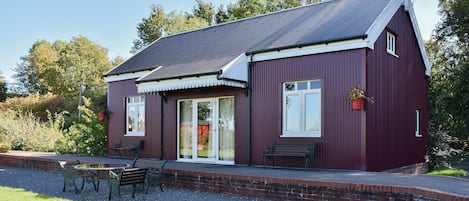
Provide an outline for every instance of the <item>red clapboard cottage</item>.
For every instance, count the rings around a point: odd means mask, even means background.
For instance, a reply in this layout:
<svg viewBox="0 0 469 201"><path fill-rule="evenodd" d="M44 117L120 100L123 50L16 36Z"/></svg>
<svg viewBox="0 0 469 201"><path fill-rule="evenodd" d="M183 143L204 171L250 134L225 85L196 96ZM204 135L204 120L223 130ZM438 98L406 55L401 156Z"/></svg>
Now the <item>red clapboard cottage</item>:
<svg viewBox="0 0 469 201"><path fill-rule="evenodd" d="M427 139L427 85L430 68L410 0L333 0L217 25L160 38L104 75L109 86L108 97L109 125L108 138L110 147L119 141L144 140L144 145L140 157L151 157L190 163L262 165L264 148L274 142L317 143L314 168L380 171L424 162ZM367 95L374 97L375 104L365 103L363 110L352 110L351 103L347 98L348 91L358 85L366 91ZM304 167L304 159L295 157L276 157L275 161L278 166Z"/></svg>

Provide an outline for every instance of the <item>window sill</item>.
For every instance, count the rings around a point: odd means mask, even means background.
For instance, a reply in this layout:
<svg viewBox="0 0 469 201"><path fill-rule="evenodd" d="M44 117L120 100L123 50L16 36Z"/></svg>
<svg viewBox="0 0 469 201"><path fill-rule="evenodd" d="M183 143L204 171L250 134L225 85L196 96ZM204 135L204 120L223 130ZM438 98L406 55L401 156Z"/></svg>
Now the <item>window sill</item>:
<svg viewBox="0 0 469 201"><path fill-rule="evenodd" d="M132 133L128 134L124 134L124 136L145 136L145 134L143 133Z"/></svg>
<svg viewBox="0 0 469 201"><path fill-rule="evenodd" d="M388 50L387 49L387 53L397 58L399 58L399 55L395 54L395 53Z"/></svg>
<svg viewBox="0 0 469 201"><path fill-rule="evenodd" d="M280 136L280 137L285 138L319 138L322 136L319 134L283 134L281 135Z"/></svg>

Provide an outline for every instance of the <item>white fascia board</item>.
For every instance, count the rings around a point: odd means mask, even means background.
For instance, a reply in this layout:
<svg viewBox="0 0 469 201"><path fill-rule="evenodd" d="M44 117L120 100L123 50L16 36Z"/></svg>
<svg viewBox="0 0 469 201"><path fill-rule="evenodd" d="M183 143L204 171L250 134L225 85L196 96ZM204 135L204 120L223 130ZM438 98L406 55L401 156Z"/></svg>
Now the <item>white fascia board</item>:
<svg viewBox="0 0 469 201"><path fill-rule="evenodd" d="M247 82L248 80L248 58L245 53L242 53L236 58L230 62L226 65L221 68L222 72L220 76L219 74L219 78L224 79L222 78L236 80Z"/></svg>
<svg viewBox="0 0 469 201"><path fill-rule="evenodd" d="M368 36L370 43L368 47L371 49L374 49L374 45L377 40L398 10L403 4L406 10L409 14L410 18L413 28L415 36L417 39L418 44L424 63L426 69L425 74L430 77L431 67L425 49L423 40L420 32L415 14L413 8L412 2L409 0L392 0L383 10L383 11L373 23L367 31L366 33Z"/></svg>
<svg viewBox="0 0 469 201"><path fill-rule="evenodd" d="M158 81L145 82L137 84L137 89L138 93L155 93L165 91L169 91L187 89L202 88L206 87L223 86L228 86L232 87L245 88L246 86L244 83L231 80L218 79L217 75L205 75L207 76L192 77L171 79Z"/></svg>
<svg viewBox="0 0 469 201"><path fill-rule="evenodd" d="M144 76L150 72L152 72L147 70L148 71L142 71L130 73L126 73L117 75L113 75L104 77L105 82L109 83L111 82L127 80L132 79L138 79Z"/></svg>
<svg viewBox="0 0 469 201"><path fill-rule="evenodd" d="M403 3L403 0L391 0L375 20L366 32L367 35L370 42L368 47L371 49L374 49L374 45L377 40L386 27L388 25L392 18Z"/></svg>
<svg viewBox="0 0 469 201"><path fill-rule="evenodd" d="M431 74L431 66L428 57L426 53L424 42L420 31L419 28L417 19L414 11L412 2L409 0L404 0L405 2L405 8L408 12L410 17L414 32L417 39L418 44L425 66L426 69L425 74L428 76L432 75Z"/></svg>
<svg viewBox="0 0 469 201"><path fill-rule="evenodd" d="M368 39L356 39L330 43L326 44L322 44L306 46L275 51L265 52L261 53L257 53L252 56L252 61L254 62L270 60L277 59L293 57L331 52L347 50L363 48L368 47Z"/></svg>

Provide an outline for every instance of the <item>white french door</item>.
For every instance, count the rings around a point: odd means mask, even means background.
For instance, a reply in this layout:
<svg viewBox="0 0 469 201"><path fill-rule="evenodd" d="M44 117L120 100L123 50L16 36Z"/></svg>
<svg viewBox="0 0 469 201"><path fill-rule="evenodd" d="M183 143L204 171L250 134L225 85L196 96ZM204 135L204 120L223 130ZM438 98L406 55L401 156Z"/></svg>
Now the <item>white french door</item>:
<svg viewBox="0 0 469 201"><path fill-rule="evenodd" d="M178 100L178 161L215 163L226 164L234 164L234 97L221 97L219 98L196 99L182 100Z"/></svg>

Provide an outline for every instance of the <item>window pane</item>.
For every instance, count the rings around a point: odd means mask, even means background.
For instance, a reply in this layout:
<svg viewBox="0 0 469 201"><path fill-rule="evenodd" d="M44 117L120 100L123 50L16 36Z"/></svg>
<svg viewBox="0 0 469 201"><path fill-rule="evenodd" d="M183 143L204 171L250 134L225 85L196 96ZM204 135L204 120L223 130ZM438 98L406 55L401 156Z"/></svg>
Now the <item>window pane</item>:
<svg viewBox="0 0 469 201"><path fill-rule="evenodd" d="M283 90L288 91L294 91L295 89L295 83L285 83L285 89Z"/></svg>
<svg viewBox="0 0 469 201"><path fill-rule="evenodd" d="M318 79L317 81L311 81L310 84L310 86L311 84L310 89L320 89L321 87L321 83Z"/></svg>
<svg viewBox="0 0 469 201"><path fill-rule="evenodd" d="M213 148L213 131L212 133L213 127L213 109L212 101L206 101L202 102L197 102L197 118L198 116L197 123L197 158L214 158L215 154Z"/></svg>
<svg viewBox="0 0 469 201"><path fill-rule="evenodd" d="M140 102L142 102L142 104L145 100L145 96L141 96L140 98Z"/></svg>
<svg viewBox="0 0 469 201"><path fill-rule="evenodd" d="M135 128L135 122L136 110L135 106L128 106L127 123L128 126L127 131L129 132L133 132Z"/></svg>
<svg viewBox="0 0 469 201"><path fill-rule="evenodd" d="M307 90L308 88L308 82L298 82L298 90Z"/></svg>
<svg viewBox="0 0 469 201"><path fill-rule="evenodd" d="M234 161L234 98L223 98L219 99L219 156L219 160Z"/></svg>
<svg viewBox="0 0 469 201"><path fill-rule="evenodd" d="M320 94L306 94L305 99L305 126L306 132L318 132L320 131L321 123L321 109L320 98Z"/></svg>
<svg viewBox="0 0 469 201"><path fill-rule="evenodd" d="M297 95L286 96L286 130L289 131L299 131L300 129L300 118L299 120L300 114L300 108L301 106L300 101L300 97L301 96Z"/></svg>
<svg viewBox="0 0 469 201"><path fill-rule="evenodd" d="M139 109L138 116L138 132L144 132L145 124L145 113L144 108L145 110L144 106L141 106L137 108Z"/></svg>
<svg viewBox="0 0 469 201"><path fill-rule="evenodd" d="M192 158L192 138L193 134L192 107L192 101L181 101L179 107L180 107L179 122L179 145L180 149L179 150L180 158Z"/></svg>
<svg viewBox="0 0 469 201"><path fill-rule="evenodd" d="M133 102L133 98L132 97L128 97L127 100L128 103L132 103Z"/></svg>

